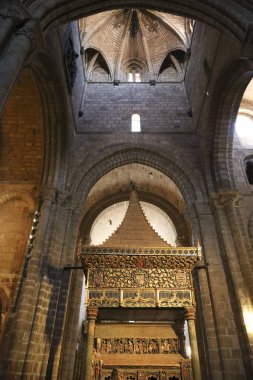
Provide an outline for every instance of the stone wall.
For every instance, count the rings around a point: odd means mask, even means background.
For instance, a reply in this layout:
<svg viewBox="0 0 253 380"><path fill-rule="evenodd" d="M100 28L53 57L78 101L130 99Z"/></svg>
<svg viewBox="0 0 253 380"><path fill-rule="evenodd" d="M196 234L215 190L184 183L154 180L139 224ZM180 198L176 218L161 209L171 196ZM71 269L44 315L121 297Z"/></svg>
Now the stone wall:
<svg viewBox="0 0 253 380"><path fill-rule="evenodd" d="M163 84L159 83L154 86L142 83L136 84L120 84L117 87L112 84L91 83L86 85L83 103L83 116L79 121L77 128L77 133L88 132L124 132L126 133L131 131L131 115L135 113L139 114L141 119L141 130L144 132L165 132L173 130L178 131L192 131L192 125L191 119L188 115L188 106L183 83L173 83Z"/></svg>

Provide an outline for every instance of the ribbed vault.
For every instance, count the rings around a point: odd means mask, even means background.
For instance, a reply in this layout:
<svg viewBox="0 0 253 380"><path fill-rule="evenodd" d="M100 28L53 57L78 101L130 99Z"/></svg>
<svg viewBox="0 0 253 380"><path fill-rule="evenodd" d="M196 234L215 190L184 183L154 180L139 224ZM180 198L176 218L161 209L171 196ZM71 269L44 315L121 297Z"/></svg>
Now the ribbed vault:
<svg viewBox="0 0 253 380"><path fill-rule="evenodd" d="M79 21L80 38L84 55L84 68L87 81L106 81L110 80L135 81L146 81L156 79L174 81L182 80L187 58L186 50L189 49L193 27L193 21L187 18L170 14L144 9L121 9L104 12L83 18ZM165 77L163 70L167 70ZM163 77L159 77L163 72ZM107 77L110 72L110 78Z"/></svg>

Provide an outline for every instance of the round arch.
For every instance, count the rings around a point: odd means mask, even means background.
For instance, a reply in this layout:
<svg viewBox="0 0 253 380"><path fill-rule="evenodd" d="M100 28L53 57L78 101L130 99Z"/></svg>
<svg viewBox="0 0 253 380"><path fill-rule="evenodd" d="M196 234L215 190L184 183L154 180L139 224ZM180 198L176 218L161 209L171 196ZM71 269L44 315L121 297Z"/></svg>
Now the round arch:
<svg viewBox="0 0 253 380"><path fill-rule="evenodd" d="M97 153L96 157L92 156L89 160L82 162L75 172L70 185L70 191L73 196L82 203L85 199L88 193L95 183L105 174L115 168L126 164L137 163L149 166L160 171L172 179L181 191L184 198L185 202L190 204L196 201L203 201L206 197L205 189L202 176L197 170L193 170L187 161L183 159L183 154L172 147L169 151L163 152L161 148L151 148L148 146L135 146L128 144L120 144L122 145L111 146Z"/></svg>
<svg viewBox="0 0 253 380"><path fill-rule="evenodd" d="M68 154L67 143L67 126L66 122L67 118L65 112L68 108L65 103L66 101L62 94L64 93L60 85L61 81L55 78L58 78L58 74L53 68L58 66L54 64L53 60L45 51L37 51L36 59L33 59L29 67L35 81L39 88L42 104L44 120L44 135L45 143L44 162L41 185L46 186L46 185L53 186L64 187L66 179Z"/></svg>
<svg viewBox="0 0 253 380"><path fill-rule="evenodd" d="M12 200L21 200L25 202L28 205L29 209L29 213L31 213L35 211L35 203L31 196L25 191L8 191L1 194L0 195L0 206Z"/></svg>
<svg viewBox="0 0 253 380"><path fill-rule="evenodd" d="M225 69L217 80L216 88L213 93L213 99L211 107L211 113L212 117L208 127L209 130L208 137L214 143L209 145L209 152L212 153L213 178L216 189L217 190L221 188L235 188L235 182L233 177L232 158L232 154L234 133L235 123L238 111L243 94L253 75L253 62L241 59L232 63L229 68Z"/></svg>
<svg viewBox="0 0 253 380"><path fill-rule="evenodd" d="M245 8L250 10L250 6L246 4L240 5L231 0L225 3L223 3L218 0L206 0L204 3L200 0L194 0L190 2L187 0L181 0L180 2L173 0L168 1L160 0L155 2L151 0L142 0L138 1L138 8L156 9L161 11L174 13L203 21L222 31L226 31L242 41L245 33ZM41 18L44 30L52 24L63 23L93 14L113 9L124 8L136 8L136 1L132 0L124 1L126 0L99 1L99 2L76 0L66 3L66 0L49 1L45 2L32 0L28 9L33 17Z"/></svg>
<svg viewBox="0 0 253 380"><path fill-rule="evenodd" d="M153 204L161 209L169 216L173 223L175 227L177 232L178 240L182 246L186 246L190 245L189 240L189 231L183 216L169 201L154 194L138 190L138 196L140 201L142 201ZM107 196L99 201L84 214L81 224L79 233L88 243L89 235L90 231L93 223L97 216L105 209L115 204L120 202L129 200L129 192L123 191L125 192L118 192L109 196Z"/></svg>

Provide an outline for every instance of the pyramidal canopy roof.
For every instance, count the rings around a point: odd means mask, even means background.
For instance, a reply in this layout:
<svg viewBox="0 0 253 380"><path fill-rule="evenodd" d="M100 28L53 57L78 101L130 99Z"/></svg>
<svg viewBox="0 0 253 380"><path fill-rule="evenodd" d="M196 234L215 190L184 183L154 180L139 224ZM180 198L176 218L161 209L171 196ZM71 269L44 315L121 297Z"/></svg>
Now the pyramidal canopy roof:
<svg viewBox="0 0 253 380"><path fill-rule="evenodd" d="M138 196L135 190L133 188L131 191L129 205L125 216L121 224L111 236L102 244L100 246L104 247L127 248L139 248L144 247L148 248L155 247L170 247L170 245L161 238L154 230L150 225L147 220L143 212L139 202Z"/></svg>

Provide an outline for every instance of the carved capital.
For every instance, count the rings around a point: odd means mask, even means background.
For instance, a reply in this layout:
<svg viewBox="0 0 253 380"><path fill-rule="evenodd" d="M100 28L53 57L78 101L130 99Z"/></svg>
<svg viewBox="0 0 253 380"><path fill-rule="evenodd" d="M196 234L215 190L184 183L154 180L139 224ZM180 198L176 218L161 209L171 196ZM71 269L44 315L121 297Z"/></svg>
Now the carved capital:
<svg viewBox="0 0 253 380"><path fill-rule="evenodd" d="M196 318L196 309L192 307L190 308L186 308L185 311L184 316L185 314L185 319L188 320L195 320Z"/></svg>
<svg viewBox="0 0 253 380"><path fill-rule="evenodd" d="M52 187L53 188L42 188L41 191L41 199L44 201L51 201L51 202L60 206L63 208L75 211L76 212L81 211L80 208L80 203L74 199L73 199L71 195L68 191L60 190L56 188Z"/></svg>
<svg viewBox="0 0 253 380"><path fill-rule="evenodd" d="M19 28L16 32L17 35L23 35L29 39L33 47L34 45L35 39L34 28L34 24L31 22L26 23L23 27Z"/></svg>
<svg viewBox="0 0 253 380"><path fill-rule="evenodd" d="M211 194L211 203L214 207L221 208L226 207L231 205L235 207L240 207L242 198L237 190L221 190L216 193Z"/></svg>
<svg viewBox="0 0 253 380"><path fill-rule="evenodd" d="M52 188L42 188L41 191L41 197L42 201L52 201L50 202L55 203L57 198L57 193L56 189Z"/></svg>
<svg viewBox="0 0 253 380"><path fill-rule="evenodd" d="M94 307L88 307L87 310L87 320L96 320L97 318L98 312L98 308Z"/></svg>

